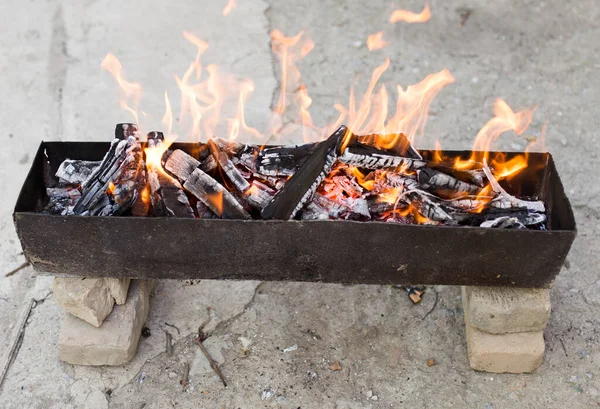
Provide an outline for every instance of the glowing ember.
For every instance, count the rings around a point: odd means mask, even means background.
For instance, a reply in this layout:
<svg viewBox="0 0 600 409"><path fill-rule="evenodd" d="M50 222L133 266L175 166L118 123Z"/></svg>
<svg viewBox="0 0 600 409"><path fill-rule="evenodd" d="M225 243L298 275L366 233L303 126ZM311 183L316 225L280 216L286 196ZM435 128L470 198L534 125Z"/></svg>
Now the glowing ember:
<svg viewBox="0 0 600 409"><path fill-rule="evenodd" d="M395 23L401 21L409 23L420 23L425 22L429 20L431 16L430 6L428 1L427 1L423 10L419 13L414 13L410 11L400 9L393 12L389 19L389 23Z"/></svg>

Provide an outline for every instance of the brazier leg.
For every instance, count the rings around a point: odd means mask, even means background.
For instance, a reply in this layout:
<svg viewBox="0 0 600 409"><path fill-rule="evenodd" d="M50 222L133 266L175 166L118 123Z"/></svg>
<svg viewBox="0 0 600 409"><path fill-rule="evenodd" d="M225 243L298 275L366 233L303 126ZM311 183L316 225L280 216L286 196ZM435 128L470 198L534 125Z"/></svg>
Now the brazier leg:
<svg viewBox="0 0 600 409"><path fill-rule="evenodd" d="M468 356L471 367L476 370L498 373L524 373L534 371L542 362L545 349L543 333L550 316L549 289L522 289L498 287L462 287L463 305L465 315Z"/></svg>
<svg viewBox="0 0 600 409"><path fill-rule="evenodd" d="M153 286L153 280L132 280L124 304L116 305L104 320L98 328L94 327L71 314L67 314L61 326L58 344L58 358L70 364L83 365L121 365L130 361L136 353L138 342L149 312L150 296Z"/></svg>

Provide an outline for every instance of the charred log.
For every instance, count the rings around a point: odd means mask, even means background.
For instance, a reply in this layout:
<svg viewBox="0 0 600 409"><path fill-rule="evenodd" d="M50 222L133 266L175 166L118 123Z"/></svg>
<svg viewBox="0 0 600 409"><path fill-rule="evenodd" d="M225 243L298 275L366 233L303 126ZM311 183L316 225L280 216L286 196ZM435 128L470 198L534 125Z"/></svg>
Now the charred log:
<svg viewBox="0 0 600 409"><path fill-rule="evenodd" d="M163 158L163 166L168 172L176 177L183 184L183 188L190 192L206 205L216 214L224 218L239 219L247 219L251 217L229 192L218 182L199 168L200 163L195 159L181 150L174 150L167 159Z"/></svg>
<svg viewBox="0 0 600 409"><path fill-rule="evenodd" d="M255 150L242 153L241 161L246 164L250 163L250 168L255 170L259 174L271 176L292 176L316 148L317 144L311 143L307 144L292 146L281 146Z"/></svg>
<svg viewBox="0 0 600 409"><path fill-rule="evenodd" d="M219 217L209 209L202 201L198 200L196 204L196 211L197 209L198 218L203 219L214 219Z"/></svg>
<svg viewBox="0 0 600 409"><path fill-rule="evenodd" d="M221 184L198 168L192 172L188 179L183 183L183 187L195 196L207 206L216 214L227 219L248 219L251 217L238 202Z"/></svg>
<svg viewBox="0 0 600 409"><path fill-rule="evenodd" d="M359 136L351 133L345 137L345 143L348 147L352 147L364 151L368 151L380 153L384 153L388 155L416 159L422 159L421 155L412 145L409 139L402 133L382 135L376 134L371 134ZM383 147L385 146L389 146L389 148Z"/></svg>
<svg viewBox="0 0 600 409"><path fill-rule="evenodd" d="M405 157L386 154L380 152L373 148L362 145L348 146L339 158L339 161L350 166L374 170L377 169L383 169L394 170L399 168L404 169L417 170L427 166L427 162L423 160L419 159Z"/></svg>
<svg viewBox="0 0 600 409"><path fill-rule="evenodd" d="M345 126L342 126L326 140L319 143L313 153L286 183L273 199L263 210L261 214L264 219L270 219L287 220L294 217L297 213L312 197L321 183L330 172L337 157L336 152L337 146L348 130Z"/></svg>
<svg viewBox="0 0 600 409"><path fill-rule="evenodd" d="M136 124L128 123L121 123L116 125L115 130L115 139L121 140L125 140L132 136L134 136L139 142L139 137L138 128Z"/></svg>
<svg viewBox="0 0 600 409"><path fill-rule="evenodd" d="M55 175L55 176L59 178L59 182L63 184L82 184L87 179L88 179L95 169L99 167L101 163L100 161L89 161L67 159L61 163Z"/></svg>
<svg viewBox="0 0 600 409"><path fill-rule="evenodd" d="M471 195L476 195L481 191L480 187L460 180L449 175L433 169L425 168L417 172L419 184L420 184L422 188L443 198L453 199Z"/></svg>
<svg viewBox="0 0 600 409"><path fill-rule="evenodd" d="M82 185L82 196L77 202L73 210L74 214L87 215L119 215L131 207L135 202L146 183L146 176L145 165L143 161L141 149L136 136L130 135L125 140L114 139L109 150L98 167ZM134 132L132 127L121 127L117 126L117 130L122 129L124 134Z"/></svg>
<svg viewBox="0 0 600 409"><path fill-rule="evenodd" d="M212 154L212 156L216 161L228 180L231 182L240 193L246 192L250 187L250 185L225 152L220 150L219 146L211 140L207 141Z"/></svg>
<svg viewBox="0 0 600 409"><path fill-rule="evenodd" d="M252 185L247 192L247 197L246 199L251 206L261 211L273 198L277 190L271 188L265 184L255 180L252 181Z"/></svg>

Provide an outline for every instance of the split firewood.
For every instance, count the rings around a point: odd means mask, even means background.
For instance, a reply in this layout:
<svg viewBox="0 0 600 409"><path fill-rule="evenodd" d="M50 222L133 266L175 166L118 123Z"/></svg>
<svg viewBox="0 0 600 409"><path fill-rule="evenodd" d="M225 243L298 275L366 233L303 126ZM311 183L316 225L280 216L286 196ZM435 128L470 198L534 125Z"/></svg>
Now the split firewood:
<svg viewBox="0 0 600 409"><path fill-rule="evenodd" d="M166 158L163 157L163 167L174 176L183 184L183 188L191 193L206 205L213 212L223 218L238 219L249 219L250 215L243 208L237 200L222 185L209 175L197 167L200 163L195 159L181 150L175 150Z"/></svg>
<svg viewBox="0 0 600 409"><path fill-rule="evenodd" d="M82 184L82 193L73 210L74 214L85 215L96 215L105 216L121 214L134 205L146 183L146 172L136 127L130 124L118 124L115 132L116 136L100 165ZM122 135L125 139L119 139Z"/></svg>
<svg viewBox="0 0 600 409"><path fill-rule="evenodd" d="M286 183L273 199L263 210L261 214L264 219L270 219L287 220L293 218L296 214L313 196L319 186L332 169L337 157L336 151L338 145L348 130L345 126L342 126L326 140L319 143L315 150L303 164Z"/></svg>

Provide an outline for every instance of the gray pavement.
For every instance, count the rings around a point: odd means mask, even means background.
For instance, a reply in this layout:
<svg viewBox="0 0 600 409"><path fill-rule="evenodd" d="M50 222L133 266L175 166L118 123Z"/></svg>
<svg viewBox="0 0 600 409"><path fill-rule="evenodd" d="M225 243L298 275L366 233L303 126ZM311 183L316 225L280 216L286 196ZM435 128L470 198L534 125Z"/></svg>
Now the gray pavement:
<svg viewBox="0 0 600 409"><path fill-rule="evenodd" d="M521 407L596 407L600 404L599 339L600 279L598 275L600 192L598 176L600 81L600 5L595 1L437 1L432 4L432 19L425 24L387 24L393 6L387 1L242 1L227 18L220 15L224 2L99 1L26 3L10 0L0 6L4 18L0 42L0 116L3 130L0 134L0 263L6 272L24 261L11 218L12 209L36 148L41 140L108 140L115 122L130 120L117 105L115 83L98 65L108 51L121 59L128 78L144 84L144 109L156 117L162 116L164 89L178 96L173 75L181 75L196 53L180 34L189 29L211 45L205 57L241 77L252 76L257 86L247 106L247 120L252 126L263 127L278 90L278 66L269 46L269 30L279 28L290 36L305 28L317 45L299 65L313 102L312 117L321 124L334 118L333 103L344 101L353 80L362 88L370 72L389 55L392 64L383 77L384 83L409 85L446 66L458 81L443 90L433 104L421 147L430 148L438 138L447 149L468 149L479 128L491 117L493 100L502 96L514 109L539 104L530 132L536 135L547 120L547 149L553 153L575 211L580 233L552 291L553 314L545 333L547 352L543 365L532 375L496 375L473 372L468 365L459 287L429 287L422 304L413 306L403 294L390 287L290 283L162 281L157 288L149 319L150 337L141 339L138 355L130 364L115 368L74 367L57 362L55 347L63 314L50 294L51 278L35 276L29 267L9 278L0 277L0 364L4 363L20 315L31 297L40 300L30 317L21 349L0 392L0 407L15 408L138 408L189 407L226 408L285 407L295 408L430 407L508 408ZM192 340L198 326L207 322L212 332L207 344L231 384L226 390L203 362ZM165 321L178 327L174 356L163 353ZM384 49L369 52L363 43L368 35L381 30L389 43ZM179 375L185 360L192 364L191 390L181 393ZM497 147L515 149L525 147L525 140L507 133ZM412 0L394 4L398 7L419 11L423 4ZM461 8L473 11L461 26ZM332 361L341 361L342 371L329 370ZM422 319L434 304L436 291L440 300L430 315ZM428 358L435 358L436 366L426 367ZM282 350L295 344L298 348L287 353Z"/></svg>

